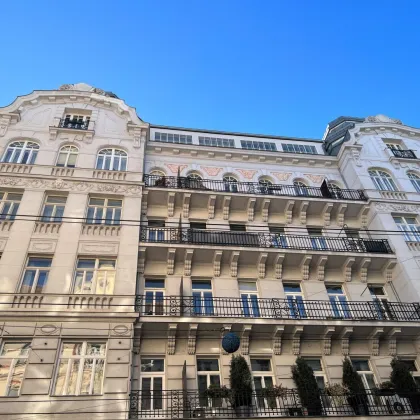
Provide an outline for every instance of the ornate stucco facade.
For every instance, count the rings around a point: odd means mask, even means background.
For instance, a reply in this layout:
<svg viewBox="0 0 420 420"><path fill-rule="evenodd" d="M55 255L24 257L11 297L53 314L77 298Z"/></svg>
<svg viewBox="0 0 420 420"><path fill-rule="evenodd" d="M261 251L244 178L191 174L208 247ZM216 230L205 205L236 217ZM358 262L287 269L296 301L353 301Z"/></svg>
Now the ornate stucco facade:
<svg viewBox="0 0 420 420"><path fill-rule="evenodd" d="M116 95L84 84L64 85L56 91L35 91L0 109L0 189L1 203L0 240L0 397L4 413L35 413L31 418L141 418L220 417L225 411L194 393L212 385L229 385L229 356L221 347L221 337L232 331L242 339L239 351L252 367L255 392L276 384L294 388L290 368L298 355L313 364L320 387L341 381L343 356L358 363L366 389L389 379L391 359L396 356L419 368L420 235L416 230L420 198L420 170L416 154L420 130L383 116L360 118L341 117L328 125L323 141L156 126L144 122ZM257 399L255 416L289 416L302 408L273 406L265 398ZM375 401L376 413L402 415L382 401ZM331 407L324 401L325 414L335 415Z"/></svg>

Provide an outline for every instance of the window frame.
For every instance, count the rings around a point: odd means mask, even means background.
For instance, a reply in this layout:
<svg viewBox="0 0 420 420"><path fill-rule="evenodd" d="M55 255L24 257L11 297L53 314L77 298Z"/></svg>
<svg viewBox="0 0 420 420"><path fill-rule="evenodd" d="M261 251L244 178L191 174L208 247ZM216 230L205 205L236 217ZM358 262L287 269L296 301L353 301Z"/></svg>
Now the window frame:
<svg viewBox="0 0 420 420"><path fill-rule="evenodd" d="M79 149L77 146L73 145L63 145L59 150L56 161L56 166L58 167L62 167L75 168L76 166L77 158L79 153ZM68 163L70 156L76 156L74 165ZM59 163L60 158L61 155L65 155L65 161L64 165ZM70 150L64 150L62 149L67 149L65 148L70 148ZM72 151L71 149L75 149L77 151Z"/></svg>
<svg viewBox="0 0 420 420"><path fill-rule="evenodd" d="M344 319L351 319L352 317L351 311L349 305L348 306L349 301L346 293L344 289L342 284L326 283L325 286L330 303L332 307L332 313L335 318ZM338 287L341 289L341 293L337 292L330 292L327 290L331 287ZM344 298L344 300L340 300L340 296Z"/></svg>
<svg viewBox="0 0 420 420"><path fill-rule="evenodd" d="M377 190L382 191L398 192L399 188L393 178L389 173L384 170L380 169L368 169L368 174L374 185Z"/></svg>
<svg viewBox="0 0 420 420"><path fill-rule="evenodd" d="M87 209L86 210L85 224L91 225L121 226L121 219L123 208L123 204L124 200L122 198L110 197L102 197L93 195L88 197ZM104 205L94 204L90 205L91 199L96 200L104 200ZM109 201L121 201L121 206L108 206ZM100 219L96 219L98 208L102 208L102 215L106 215ZM107 217L107 209L112 209L112 216L109 221ZM89 208L95 208L94 212L91 218L88 217L89 213ZM120 209L120 214L118 218L115 218L116 209ZM93 220L90 223L89 220Z"/></svg>
<svg viewBox="0 0 420 420"><path fill-rule="evenodd" d="M65 209L67 198L67 196L50 194L47 194L44 200L40 221L46 223L62 223L62 221ZM65 199L64 203L48 203L48 198L63 198ZM45 214L47 206L52 206L52 212L50 216L48 216ZM56 216L57 212L62 206L62 212L61 216Z"/></svg>
<svg viewBox="0 0 420 420"><path fill-rule="evenodd" d="M157 357L142 355L140 359L140 369L139 383L141 394L139 403L142 411L151 411L161 409L165 409L166 405L166 398L164 398L165 385L166 373L166 359L160 355L157 355ZM148 372L142 371L141 367L143 360L163 360L163 371ZM154 382L155 378L161 378L162 384L160 399L161 405L160 407L155 407L155 395ZM147 399L146 395L143 392L143 379L150 379L150 395L148 399L150 402L150 409L144 409L143 404Z"/></svg>
<svg viewBox="0 0 420 420"><path fill-rule="evenodd" d="M257 318L261 316L261 312L259 302L259 291L258 282L255 280L250 280L238 279L238 284L239 296L241 300L243 315L248 318L252 318L253 317ZM255 286L255 290L241 290L241 286L246 284L251 284Z"/></svg>
<svg viewBox="0 0 420 420"><path fill-rule="evenodd" d="M145 316L150 315L164 315L165 309L165 300L166 282L166 278L144 278L144 304L143 313ZM148 287L147 284L148 281L163 281L163 287ZM151 294L149 298L148 293Z"/></svg>
<svg viewBox="0 0 420 420"><path fill-rule="evenodd" d="M206 315L210 316L214 314L214 310L213 281L210 279L194 279L191 280L192 308L194 314L199 315L206 316ZM192 286L197 282L206 282L210 283L210 288L203 288L199 287L195 288ZM210 294L210 296L206 296L206 294Z"/></svg>
<svg viewBox="0 0 420 420"><path fill-rule="evenodd" d="M409 179L414 188L415 188L416 192L420 193L420 177L416 172L412 171L407 171L407 176Z"/></svg>
<svg viewBox="0 0 420 420"><path fill-rule="evenodd" d="M289 282L283 283L282 281L283 290L285 298L289 307L289 313L292 319L306 318L305 298L304 293L302 289L301 283L295 282ZM289 286L299 286L299 292L292 291L288 292L285 288Z"/></svg>
<svg viewBox="0 0 420 420"><path fill-rule="evenodd" d="M156 132L155 130L154 135L154 139L153 141L165 143L176 144L192 145L193 143L192 139L192 135L184 134L169 132Z"/></svg>
<svg viewBox="0 0 420 420"><path fill-rule="evenodd" d="M31 255L27 257L19 285L18 293L25 294L42 294L43 290L46 286L48 282L50 272L52 267L53 257L48 255ZM35 275L33 279L33 283L30 288L32 289L27 292L21 290L24 286L24 282L27 271L35 271ZM31 259L50 260L50 265L46 267L40 266L28 266ZM41 270L46 272L45 280L43 285L41 291L37 291L40 274Z"/></svg>
<svg viewBox="0 0 420 420"><path fill-rule="evenodd" d="M22 164L33 165L35 162L38 153L40 149L40 145L36 142L31 140L18 140L10 143L6 147L1 161L4 163L9 163ZM10 155L8 160L6 160L10 149L13 149Z"/></svg>
<svg viewBox="0 0 420 420"><path fill-rule="evenodd" d="M75 396L98 395L104 395L104 384L106 368L107 366L108 340L98 339L79 340L63 339L60 343L55 369L54 379L50 395L53 396ZM94 366L96 368L96 361L99 360L103 360L103 367L100 387L102 391L99 393L93 393L92 391L96 369L94 369L92 371L89 388L89 393L81 393L84 368L86 359L95 359ZM79 360L79 364L77 372L76 383L75 387L76 391L75 393L68 393L68 383L71 372L71 367L74 363L69 363L70 360ZM70 355L62 358L62 352L65 344L79 344L82 343L82 355ZM67 364L66 373L63 385L63 393L57 393L57 383L60 370L60 363L62 359L68 360ZM99 356L93 355L86 355L87 345L90 344L94 344L105 345L105 349L104 354Z"/></svg>
<svg viewBox="0 0 420 420"><path fill-rule="evenodd" d="M0 191L1 196L0 201L0 221L5 221L7 220L11 221L15 220L17 214L23 197L23 193L9 191L3 190L5 191ZM8 196L12 194L16 194L21 196L19 201L15 200L10 200ZM3 213L5 207L9 202L10 204L6 214Z"/></svg>
<svg viewBox="0 0 420 420"><path fill-rule="evenodd" d="M127 172L128 168L128 153L123 149L116 147L105 147L98 151L96 159L95 170L101 170L123 172ZM114 170L115 161L118 161L118 168ZM109 157L109 168L106 168L107 164L107 157ZM106 151L111 151L111 153L103 153ZM117 154L116 152L120 152L122 154ZM102 159L101 165L100 163L100 159Z"/></svg>
<svg viewBox="0 0 420 420"><path fill-rule="evenodd" d="M403 234L404 238L406 242L420 242L420 225L416 216L398 215L392 215L394 222L397 227ZM414 224L407 222L408 217L414 219L416 223ZM396 222L396 218L402 219L402 223Z"/></svg>

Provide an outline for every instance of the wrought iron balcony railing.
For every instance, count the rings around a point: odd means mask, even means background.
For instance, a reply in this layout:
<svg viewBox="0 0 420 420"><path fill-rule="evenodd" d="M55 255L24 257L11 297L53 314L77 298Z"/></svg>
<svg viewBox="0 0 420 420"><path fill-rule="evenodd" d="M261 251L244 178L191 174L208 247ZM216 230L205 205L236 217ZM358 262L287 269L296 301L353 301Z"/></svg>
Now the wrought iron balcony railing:
<svg viewBox="0 0 420 420"><path fill-rule="evenodd" d="M413 150L401 150L394 148L390 148L395 157L402 158L413 159L417 159L417 157Z"/></svg>
<svg viewBox="0 0 420 420"><path fill-rule="evenodd" d="M150 228L142 225L140 235L140 241L145 242L168 243L227 246L256 247L299 250L318 251L346 252L391 254L393 253L386 239L356 239L345 237L336 237L280 234L276 233L260 232L218 231L187 228Z"/></svg>
<svg viewBox="0 0 420 420"><path fill-rule="evenodd" d="M219 297L184 296L171 296L167 297L150 294L136 296L135 309L141 316L227 317L242 318L254 318L302 320L336 320L420 322L420 303L412 303L390 302L377 299L372 301L348 301L308 300L292 298L268 298L246 297L239 298Z"/></svg>
<svg viewBox="0 0 420 420"><path fill-rule="evenodd" d="M210 418L234 418L287 417L341 416L394 415L399 417L419 412L419 392L401 393L390 391L383 393L374 389L369 389L364 392L351 395L329 396L325 390L311 389L306 394L299 396L297 389L275 388L265 388L248 394L244 392L235 395L229 389L224 388L219 391L212 388L211 392L194 390L166 390L158 389L155 385L155 389L137 390L130 392L130 402L129 419L145 418L153 419Z"/></svg>
<svg viewBox="0 0 420 420"><path fill-rule="evenodd" d="M87 130L89 125L89 120L84 121L86 120L74 119L73 120L66 118L62 118L64 119L60 119L59 126L59 127L63 128L67 128L83 130Z"/></svg>
<svg viewBox="0 0 420 420"><path fill-rule="evenodd" d="M291 185L271 184L265 184L253 182L237 182L205 179L199 180L186 177L177 177L153 175L144 174L144 180L146 187L152 187L182 189L190 189L206 191L216 191L234 193L282 196L286 196L316 198L322 198L340 200L367 201L367 197L362 190L340 189L332 189L325 183L320 187L307 187Z"/></svg>

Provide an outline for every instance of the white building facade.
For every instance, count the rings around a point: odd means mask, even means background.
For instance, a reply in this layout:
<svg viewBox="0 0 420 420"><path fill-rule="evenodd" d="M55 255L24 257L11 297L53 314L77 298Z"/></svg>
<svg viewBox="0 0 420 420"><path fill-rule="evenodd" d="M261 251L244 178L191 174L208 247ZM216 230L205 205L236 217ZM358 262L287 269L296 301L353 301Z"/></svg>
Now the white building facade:
<svg viewBox="0 0 420 420"><path fill-rule="evenodd" d="M232 331L242 339L238 352L246 358L252 370L255 399L250 417L305 415L305 409L292 397L270 399L261 395L262 389L278 385L294 389L290 368L299 355L312 365L320 387L341 382L343 357L350 357L368 389L388 380L394 355L411 365L414 377L419 370L420 234L418 230L420 180L416 152L420 131L383 116L365 119L340 117L328 126L323 141L156 126L143 122L131 108L113 94L82 84L62 86L58 91L35 91L0 109L0 195L2 199L0 247L1 402L8 413L39 413L38 418L72 417L145 418L235 417L226 401L205 397L207 388L229 385L230 356L221 348L221 338ZM411 415L409 404L399 401L371 400L371 415ZM325 397L323 405L324 415L354 415L344 403L341 411Z"/></svg>

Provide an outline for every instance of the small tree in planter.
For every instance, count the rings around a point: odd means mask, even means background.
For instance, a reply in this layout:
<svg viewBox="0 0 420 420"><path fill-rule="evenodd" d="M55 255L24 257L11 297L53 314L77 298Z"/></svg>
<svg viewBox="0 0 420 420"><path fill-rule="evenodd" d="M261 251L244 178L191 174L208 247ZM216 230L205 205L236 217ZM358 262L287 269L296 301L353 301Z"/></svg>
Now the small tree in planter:
<svg viewBox="0 0 420 420"><path fill-rule="evenodd" d="M349 404L352 408L356 415L369 415L368 404L368 399L364 385L362 379L354 368L351 362L347 357L343 362L343 385L347 388L349 392L349 396L347 398Z"/></svg>
<svg viewBox="0 0 420 420"><path fill-rule="evenodd" d="M308 414L310 416L319 416L323 414L323 410L320 395L320 391L312 369L302 357L297 357L294 367L292 365L292 373L293 379L297 387L298 392L302 405L307 408Z"/></svg>
<svg viewBox="0 0 420 420"><path fill-rule="evenodd" d="M420 393L410 371L408 367L405 363L395 358L391 361L392 372L390 377L391 381L395 386L395 390L401 398L407 398L410 402L412 409L414 413L420 413Z"/></svg>
<svg viewBox="0 0 420 420"><path fill-rule="evenodd" d="M230 386L232 394L231 398L233 407L235 410L238 417L249 417L250 409L252 405L252 376L248 365L244 357L240 355L236 356L233 355L231 360L230 369Z"/></svg>
<svg viewBox="0 0 420 420"><path fill-rule="evenodd" d="M204 393L205 397L210 398L212 402L212 407L222 407L223 400L228 399L230 398L231 394L231 390L225 386L211 384Z"/></svg>

